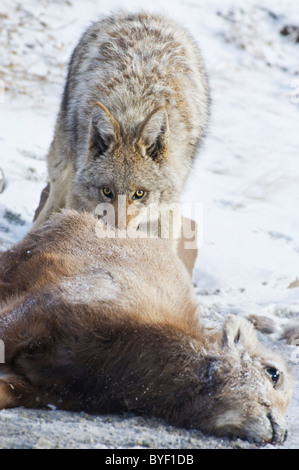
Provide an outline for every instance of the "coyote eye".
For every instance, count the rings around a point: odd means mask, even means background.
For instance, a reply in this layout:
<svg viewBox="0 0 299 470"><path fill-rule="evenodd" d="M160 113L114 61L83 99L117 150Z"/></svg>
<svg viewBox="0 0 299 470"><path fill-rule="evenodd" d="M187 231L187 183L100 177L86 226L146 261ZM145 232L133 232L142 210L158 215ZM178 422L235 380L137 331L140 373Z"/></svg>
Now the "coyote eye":
<svg viewBox="0 0 299 470"><path fill-rule="evenodd" d="M106 186L102 188L102 193L103 191L104 196L110 199L114 198L113 197L113 193L111 189L108 187Z"/></svg>
<svg viewBox="0 0 299 470"><path fill-rule="evenodd" d="M132 199L140 199L144 196L145 192L144 191L140 189L141 190L137 190L134 194Z"/></svg>
<svg viewBox="0 0 299 470"><path fill-rule="evenodd" d="M273 383L274 388L275 388L279 379L280 375L279 371L275 368L274 367L270 367L266 369L266 370L270 377Z"/></svg>

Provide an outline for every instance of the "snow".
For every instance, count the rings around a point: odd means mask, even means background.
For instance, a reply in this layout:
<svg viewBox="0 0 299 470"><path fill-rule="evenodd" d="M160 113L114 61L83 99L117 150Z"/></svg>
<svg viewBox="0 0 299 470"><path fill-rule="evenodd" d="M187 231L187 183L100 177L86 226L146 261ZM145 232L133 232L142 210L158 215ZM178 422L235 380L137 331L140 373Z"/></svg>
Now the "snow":
<svg viewBox="0 0 299 470"><path fill-rule="evenodd" d="M285 25L299 25L298 0L271 0L239 2L235 0L144 0L142 8L167 14L186 26L199 44L209 77L212 98L211 117L207 136L182 199L186 211L190 202L203 205L203 216L197 219L203 238L194 272L194 282L204 321L219 323L227 313L268 315L280 326L299 319L299 288L295 281L299 278L299 77L299 45L293 37L279 34ZM103 15L119 9L138 10L141 2L133 0L85 0L28 1L24 5L14 1L2 0L0 8L1 29L0 34L1 59L0 64L0 85L5 84L5 93L0 92L0 131L0 164L5 176L5 189L0 195L0 250L4 250L23 237L30 228L34 212L47 179L46 154L51 140L65 77L67 61L82 32L90 23ZM287 355L294 368L295 394L289 411L290 433L286 446L299 447L299 364L296 346L289 346L277 341L279 330L268 340Z"/></svg>
<svg viewBox="0 0 299 470"><path fill-rule="evenodd" d="M99 275L100 270L95 273L89 275L79 276L68 278L62 281L58 287L62 290L62 293L67 293L67 302L70 298L73 304L77 304L108 301L112 301L116 298L119 291L119 287L111 277L102 272L100 277Z"/></svg>

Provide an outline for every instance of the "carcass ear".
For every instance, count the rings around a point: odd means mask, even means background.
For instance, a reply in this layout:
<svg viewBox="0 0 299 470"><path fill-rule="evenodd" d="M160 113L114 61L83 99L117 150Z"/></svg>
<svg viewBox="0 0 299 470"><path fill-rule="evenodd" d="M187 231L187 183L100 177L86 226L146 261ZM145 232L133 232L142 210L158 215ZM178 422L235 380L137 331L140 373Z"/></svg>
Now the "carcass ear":
<svg viewBox="0 0 299 470"><path fill-rule="evenodd" d="M120 134L120 128L119 124L106 107L102 103L96 102L91 116L90 127L90 136L89 147L95 154L100 155L102 154L116 141Z"/></svg>
<svg viewBox="0 0 299 470"><path fill-rule="evenodd" d="M164 107L158 107L151 113L147 116L145 120L141 123L139 133L139 143L145 147L146 153L154 159L156 159L159 155L165 148L167 144L169 136L169 129L168 118L167 113Z"/></svg>
<svg viewBox="0 0 299 470"><path fill-rule="evenodd" d="M227 315L225 322L223 326L223 337L222 341L223 345L231 349L240 348L249 350L254 351L258 343L256 332L252 323L245 319L234 315Z"/></svg>

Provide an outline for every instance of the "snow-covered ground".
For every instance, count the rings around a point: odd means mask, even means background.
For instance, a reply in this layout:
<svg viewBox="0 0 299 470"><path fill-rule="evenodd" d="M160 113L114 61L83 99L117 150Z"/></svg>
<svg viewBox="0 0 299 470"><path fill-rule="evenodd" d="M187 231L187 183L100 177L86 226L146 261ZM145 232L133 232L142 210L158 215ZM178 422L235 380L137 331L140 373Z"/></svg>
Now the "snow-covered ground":
<svg viewBox="0 0 299 470"><path fill-rule="evenodd" d="M270 0L239 2L235 0L144 0L141 8L162 12L178 20L190 30L201 48L209 77L212 99L210 124L206 140L184 194L182 203L203 203L203 218L197 220L203 237L194 273L194 283L202 309L203 321L219 323L226 313L267 315L277 323L277 332L265 341L286 354L294 369L295 393L288 414L290 429L289 438L284 447L299 447L299 353L295 346L277 340L281 327L292 321L299 321L299 28L286 36L280 33L290 31L286 26L299 26L299 8L297 0ZM138 10L141 1L129 0L55 0L27 0L22 4L17 1L1 0L0 10L0 164L5 176L5 189L0 195L0 251L23 237L30 227L32 218L47 177L45 157L51 140L65 77L67 61L80 35L89 24L103 15L119 9Z"/></svg>

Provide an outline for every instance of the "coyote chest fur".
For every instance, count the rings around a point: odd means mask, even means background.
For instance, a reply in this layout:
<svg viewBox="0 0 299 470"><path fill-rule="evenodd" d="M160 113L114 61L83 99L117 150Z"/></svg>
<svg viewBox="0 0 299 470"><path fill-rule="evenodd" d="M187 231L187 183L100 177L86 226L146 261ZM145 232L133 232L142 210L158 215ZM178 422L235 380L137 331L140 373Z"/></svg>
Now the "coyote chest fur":
<svg viewBox="0 0 299 470"><path fill-rule="evenodd" d="M40 225L53 212L63 207L92 212L99 203L112 203L117 213L118 196L126 196L126 209L131 206L131 210L126 213L136 214L135 209L141 206L168 204L178 202L205 130L208 113L208 88L202 61L196 45L187 32L174 21L159 15L142 13L132 15L120 14L109 17L93 24L83 35L72 55L62 101L56 125L54 138L48 156L48 169L50 184L50 193L36 220L36 225ZM130 218L129 214L125 221L126 226Z"/></svg>

